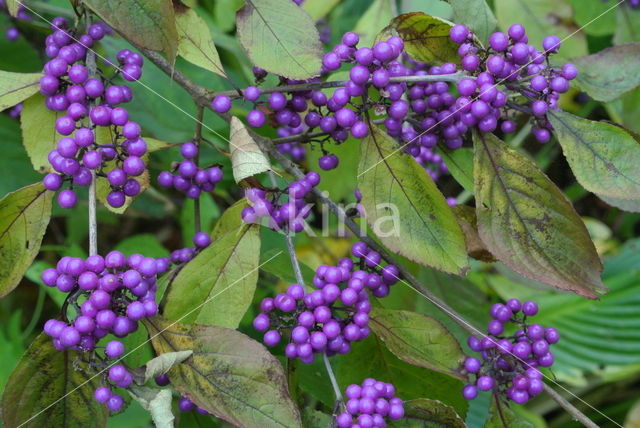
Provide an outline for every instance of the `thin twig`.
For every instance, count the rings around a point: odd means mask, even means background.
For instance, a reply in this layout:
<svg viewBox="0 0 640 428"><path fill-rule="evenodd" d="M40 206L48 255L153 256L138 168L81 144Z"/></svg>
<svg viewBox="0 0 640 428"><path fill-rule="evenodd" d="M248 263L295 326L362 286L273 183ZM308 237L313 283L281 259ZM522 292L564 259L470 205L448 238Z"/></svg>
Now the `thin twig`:
<svg viewBox="0 0 640 428"><path fill-rule="evenodd" d="M328 375L336 396L336 400L339 405L343 402L343 397L342 395L331 365L329 359L326 354L323 354L323 358L324 362Z"/></svg>
<svg viewBox="0 0 640 428"><path fill-rule="evenodd" d="M544 384L544 389L549 395L555 401L566 411L571 415L573 419L581 423L588 428L599 428L599 426L590 419L552 388L545 383Z"/></svg>
<svg viewBox="0 0 640 428"><path fill-rule="evenodd" d="M96 182L97 178L94 170L91 170L91 181L88 192L89 241L89 256L96 255L98 252L97 239L97 226L96 203ZM86 63L90 78L96 76L97 68L95 58L95 53L92 49L88 49L87 52ZM91 17L90 13L87 9L85 13L87 29L91 24Z"/></svg>
<svg viewBox="0 0 640 428"><path fill-rule="evenodd" d="M197 118L195 127L194 140L194 144L198 147L198 152L194 160L196 167L199 167L200 149L200 144L202 140L202 133L204 113L204 107L198 104L197 109ZM201 222L201 210L200 197L194 198L194 225L196 234L200 232L202 227Z"/></svg>

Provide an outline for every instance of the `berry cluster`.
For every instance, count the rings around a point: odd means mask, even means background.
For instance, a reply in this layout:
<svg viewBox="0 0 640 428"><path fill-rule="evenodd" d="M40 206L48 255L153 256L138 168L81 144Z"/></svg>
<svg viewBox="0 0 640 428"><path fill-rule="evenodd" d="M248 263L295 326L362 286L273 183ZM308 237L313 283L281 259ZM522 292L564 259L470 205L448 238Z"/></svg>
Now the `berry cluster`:
<svg viewBox="0 0 640 428"><path fill-rule="evenodd" d="M255 188L246 189L245 195L252 205L243 209L241 214L243 222L250 223L256 223L265 217L268 221L268 226L274 230L283 230L298 233L304 229L305 221L311 211L311 207L306 203L305 199L312 189L318 185L320 181L319 173L311 171L302 180L292 182L286 190L271 192L268 200L266 191ZM286 195L286 201L280 199Z"/></svg>
<svg viewBox="0 0 640 428"><path fill-rule="evenodd" d="M450 38L460 46L458 52L461 59L462 68L473 75L475 79L467 78L458 83L458 90L461 95L456 102L467 126L477 126L482 132L492 132L499 127L505 133L515 131L515 123L508 118L511 112L509 108L529 111L534 120L533 135L539 142L550 141L552 128L546 116L548 109L557 109L559 96L570 89L570 80L577 78L578 70L573 64L566 64L560 68L554 68L549 65L549 57L560 49L561 41L557 36L547 36L542 43L542 51L529 44L525 29L522 25L516 24L509 27L507 34L498 31L490 36L488 49L480 48L472 32L465 25L457 25L451 28ZM524 99L523 104L508 104L507 94L497 88L497 84L503 84L506 90L520 94Z"/></svg>
<svg viewBox="0 0 640 428"><path fill-rule="evenodd" d="M202 192L209 192L213 191L216 185L222 178L222 171L217 165L207 169L199 168L194 160L198 155L198 146L192 142L188 142L181 145L180 151L184 160L178 163L173 169L174 174L168 171L163 171L159 174L158 179L159 185L165 188L173 188L185 193L188 198L195 199L199 197Z"/></svg>
<svg viewBox="0 0 640 428"><path fill-rule="evenodd" d="M395 389L392 384L379 381L372 378L368 378L363 381L361 385L351 384L346 388L345 393L347 401L345 406L347 411L336 416L336 424L338 428L363 427L385 427L387 424L386 420L398 420L404 418L404 410L403 401L399 398L395 396Z"/></svg>
<svg viewBox="0 0 640 428"><path fill-rule="evenodd" d="M0 0L0 12L6 15L12 20L14 19L20 21L31 21L32 17L27 13L23 4L19 3L18 8L17 16L15 18L10 15L8 11L6 0ZM6 30L5 35L8 41L12 42L17 40L20 36L19 28L12 26Z"/></svg>
<svg viewBox="0 0 640 428"><path fill-rule="evenodd" d="M531 301L521 302L517 299L511 299L505 304L495 304L490 311L492 319L488 325L488 335L482 339L472 336L468 339L468 345L474 351L481 353L481 359L469 357L464 361L464 371L475 376L475 383L464 386L463 395L468 400L475 399L479 391L495 390L515 403L523 404L543 390L542 374L536 367L550 367L554 361L554 357L550 350L550 345L557 343L559 339L558 331L551 327L544 328L538 324L527 324L527 317L537 315L538 305ZM519 329L510 335L505 334L505 325L510 323L516 324Z"/></svg>
<svg viewBox="0 0 640 428"><path fill-rule="evenodd" d="M189 247L176 250L171 253L170 258L171 263L175 265L180 265L186 263L192 259L202 250L207 247L211 244L211 239L210 235L204 232L199 232L194 235L193 239L194 247Z"/></svg>
<svg viewBox="0 0 640 428"><path fill-rule="evenodd" d="M46 188L53 191L59 190L66 180L69 184L69 189L61 191L58 196L58 204L64 208L72 208L77 202L77 195L73 190L73 186L88 186L92 181L92 171L108 180L111 190L106 199L110 206L117 208L125 204L126 198L138 195L141 191L141 184L135 179L145 171L145 163L142 158L147 152L147 144L141 137L141 128L136 122L130 121L128 111L119 105L130 101L133 96L129 87L106 83L102 77L91 77L85 62L87 49L106 35L107 29L103 24L94 24L87 29L87 33L75 38L73 31L67 29L67 19L57 17L52 21L54 32L46 38L46 54L52 59L45 64L44 70L45 74L40 81L40 91L46 98L46 105L49 110L66 113L57 118L55 127L57 132L63 136L48 156L49 162L56 172L47 174L43 181ZM143 59L141 55L126 49L117 53L117 60L121 66L116 74L121 73L124 80L135 81L141 77ZM101 141L100 135L109 135L109 142Z"/></svg>
<svg viewBox="0 0 640 428"><path fill-rule="evenodd" d="M352 255L359 259L360 270L351 258L342 258L336 266L319 265L313 280L314 291L307 293L300 284L292 284L286 292L263 300L260 305L261 313L252 321L256 331L265 332L263 340L267 346L277 346L282 338L282 331L290 331L290 342L285 347L285 355L289 358L298 358L305 363L313 362L317 353L325 353L329 355L349 353L352 342L363 341L370 333L368 325L371 306L367 289L376 297L386 297L389 293L389 287L398 281L398 269L392 265L380 266L381 259L379 254L367 248L366 244L357 241L352 247Z"/></svg>
<svg viewBox="0 0 640 428"><path fill-rule="evenodd" d="M96 350L98 341L110 333L120 339L137 330L139 320L157 315L158 309L155 298L157 276L167 271L170 263L166 258L155 259L136 254L127 257L119 251L112 251L104 257L97 255L90 256L86 259L71 257L62 257L55 268L46 269L41 276L45 285L58 288L61 292L70 293L67 299L76 307L77 313L75 319L65 321L53 319L47 321L44 326L44 332L52 338L54 346L59 350L74 349L84 352L90 352ZM106 380L111 383L95 390L95 398L98 402L103 403L112 411L119 411L124 403L123 398L111 391L112 386L124 388L128 387L134 379L122 364L110 366ZM123 343L117 340L111 340L104 348L104 360L117 360L123 356L125 349Z"/></svg>

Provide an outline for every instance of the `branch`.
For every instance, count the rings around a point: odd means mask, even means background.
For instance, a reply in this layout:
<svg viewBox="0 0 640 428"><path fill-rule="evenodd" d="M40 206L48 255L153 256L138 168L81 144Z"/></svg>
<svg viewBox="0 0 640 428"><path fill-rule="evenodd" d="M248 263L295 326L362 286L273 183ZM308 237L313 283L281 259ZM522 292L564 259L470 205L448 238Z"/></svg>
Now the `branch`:
<svg viewBox="0 0 640 428"><path fill-rule="evenodd" d="M198 147L198 152L194 160L196 167L199 167L200 149L200 143L202 140L202 133L204 113L204 107L198 104L197 109L196 122L194 140L194 144ZM201 222L201 212L200 197L194 198L194 225L196 234L200 232L202 227Z"/></svg>
<svg viewBox="0 0 640 428"><path fill-rule="evenodd" d="M88 192L88 206L89 228L89 256L96 255L98 251L97 246L97 226L96 203L96 183L97 177L95 171L91 169L91 181ZM96 57L95 52L91 49L87 49L86 63L90 78L93 77L97 74ZM89 12L85 10L86 23L87 29L91 24L91 16ZM91 102L90 108L94 105Z"/></svg>
<svg viewBox="0 0 640 428"><path fill-rule="evenodd" d="M405 268L396 262L390 253L375 241L367 236L355 222L347 216L343 209L330 199L325 196L319 189L313 187L313 192L317 199L324 204L357 236L371 248L378 252L385 261L395 265L400 273L400 277L416 291L428 299L463 328L473 334L482 333L466 321L445 303L433 294L423 285ZM171 66L165 58L154 52L139 48L143 54L187 91L196 102L209 106L209 93L206 89L199 86ZM306 175L295 164L278 151L273 141L248 129L249 133L263 151L271 156L290 174L297 180L303 179ZM545 384L545 389L554 400L576 419L589 428L598 428L590 419L552 389ZM231 119L230 114L217 114L229 123Z"/></svg>
<svg viewBox="0 0 640 428"><path fill-rule="evenodd" d="M545 383L544 384L544 389L551 397L555 401L577 421L581 423L588 428L598 428L600 427L596 424L568 401L552 388Z"/></svg>

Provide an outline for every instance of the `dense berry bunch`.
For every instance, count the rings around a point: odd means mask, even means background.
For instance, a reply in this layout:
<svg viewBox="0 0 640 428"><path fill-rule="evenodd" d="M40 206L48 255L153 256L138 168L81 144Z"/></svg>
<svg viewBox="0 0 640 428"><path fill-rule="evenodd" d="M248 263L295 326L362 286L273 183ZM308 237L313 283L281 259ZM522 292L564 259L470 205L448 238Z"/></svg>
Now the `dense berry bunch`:
<svg viewBox="0 0 640 428"><path fill-rule="evenodd" d="M165 188L174 188L186 194L188 198L195 199L199 197L202 192L209 192L213 191L216 185L222 178L222 171L219 167L215 166L208 168L199 168L194 160L198 155L198 146L192 142L188 142L181 145L180 151L184 160L178 163L173 169L173 174L168 171L164 171L159 174L158 179L159 185Z"/></svg>
<svg viewBox="0 0 640 428"><path fill-rule="evenodd" d="M461 96L456 103L464 114L465 122L468 126L477 126L479 130L490 133L499 127L504 132L514 132L516 123L508 119L513 109L529 111L534 121L533 135L540 142L549 142L551 126L546 115L548 109L558 109L559 96L570 89L570 81L576 78L578 71L576 67L570 64L566 64L559 68L549 66L549 57L560 49L561 41L557 36L547 36L542 43L542 51L529 44L525 29L521 24L515 24L510 27L507 33L498 32L491 35L489 39L489 46L486 50L479 46L474 36L465 25L457 25L451 28L450 38L460 45L458 52L463 69L475 76L475 79L465 79L458 83L458 90ZM506 90L520 94L523 99L520 104L517 99L511 104L507 102L507 93L497 88L502 84Z"/></svg>
<svg viewBox="0 0 640 428"><path fill-rule="evenodd" d="M91 77L85 61L87 49L107 33L103 24L94 24L87 29L87 33L76 37L73 31L67 29L67 21L63 18L55 18L52 25L54 32L46 38L46 54L52 59L45 64L44 70L45 74L40 81L40 91L46 98L46 105L49 110L66 113L57 118L55 127L57 132L63 136L48 156L49 162L56 172L47 174L43 180L46 188L53 191L59 190L67 181L69 188L58 193L58 204L64 208L70 208L76 205L77 195L73 190L74 186L88 186L92 181L92 171L106 179L112 189L106 198L108 204L116 208L124 205L127 198L140 194L141 184L135 179L145 172L145 163L142 158L147 152L147 144L141 137L141 128L136 122L130 121L127 110L120 105L133 99L129 86L115 85L105 81L103 77ZM142 55L126 49L116 54L120 67L116 73L121 73L124 80L135 81L142 75Z"/></svg>
<svg viewBox="0 0 640 428"><path fill-rule="evenodd" d="M398 420L404 418L404 410L403 401L399 398L395 396L395 389L392 384L379 381L372 378L368 378L363 381L361 385L353 384L349 385L346 389L345 394L347 400L345 404L346 412L339 414L336 418L336 424L338 428L362 427L385 427L387 424L386 420Z"/></svg>
<svg viewBox="0 0 640 428"><path fill-rule="evenodd" d="M475 377L475 383L464 386L463 395L468 400L474 399L480 391L494 390L515 403L523 404L543 390L542 374L536 367L550 367L555 361L549 347L559 341L558 331L551 327L545 328L538 324L527 323L527 317L536 315L538 311L537 303L530 301L521 302L516 299L511 299L505 304L495 304L490 311L492 319L488 325L488 335L481 339L473 336L468 339L468 344L471 349L482 354L480 359L469 356L464 363L464 370ZM512 334L507 333L505 328L506 324L515 324L518 329Z"/></svg>
<svg viewBox="0 0 640 428"><path fill-rule="evenodd" d="M127 257L119 251L113 251L104 256L94 255L84 259L73 257L62 257L55 268L46 269L41 276L44 284L70 294L68 298L77 309L76 318L65 321L53 319L47 321L44 326L44 332L52 338L54 346L59 350L74 349L84 352L90 352L96 350L98 341L109 334L122 338L137 330L139 321L144 318L155 316L159 310L156 301L156 277L167 271L170 263L166 258L155 259L136 254ZM112 393L111 386L126 388L131 384L133 377L124 366L118 364L110 367L106 379L107 385L96 389L95 398L98 402L103 403L112 411L120 410L124 402L120 396ZM104 357L106 361L119 359L124 355L125 349L123 343L117 340L111 340L104 348Z"/></svg>
<svg viewBox="0 0 640 428"><path fill-rule="evenodd" d="M241 215L244 222L249 223L256 223L263 219L267 219L269 227L275 230L282 230L297 233L303 231L305 224L305 220L311 212L311 206L307 204L305 198L310 194L311 190L319 184L321 178L317 172L308 172L304 179L292 182L284 191L277 190L273 192L252 188L246 190L245 195L252 205L243 209Z"/></svg>
<svg viewBox="0 0 640 428"><path fill-rule="evenodd" d="M18 10L17 15L15 18L10 15L7 7L6 0L0 0L0 12L4 14L8 17L13 20L14 19L20 21L31 21L32 17L27 13L23 4L21 3L18 4ZM12 42L17 40L20 35L18 28L11 26L6 30L5 35L8 41Z"/></svg>
<svg viewBox="0 0 640 428"><path fill-rule="evenodd" d="M364 243L358 242L352 246L352 254L359 260L360 268L349 258L340 259L337 266L319 265L313 280L314 291L306 292L300 284L292 284L285 293L279 294L273 298L265 298L260 305L261 313L253 320L253 325L256 330L264 332L264 341L267 346L276 346L282 339L282 332L290 330L290 341L285 348L285 355L289 358L298 358L305 363L311 363L319 352L329 355L349 353L352 342L363 341L370 333L368 324L371 307L368 290L377 297L386 297L389 293L389 287L398 281L398 269L392 265L380 266L381 259L379 254L368 249Z"/></svg>

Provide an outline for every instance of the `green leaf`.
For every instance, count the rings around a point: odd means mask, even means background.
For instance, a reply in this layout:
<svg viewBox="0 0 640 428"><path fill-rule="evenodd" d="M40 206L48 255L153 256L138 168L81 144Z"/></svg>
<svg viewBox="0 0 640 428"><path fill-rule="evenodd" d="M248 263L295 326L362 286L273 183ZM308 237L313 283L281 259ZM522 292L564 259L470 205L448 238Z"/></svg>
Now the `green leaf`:
<svg viewBox="0 0 640 428"><path fill-rule="evenodd" d="M630 43L623 45L610 47L592 55L570 59L581 71L575 81L580 88L596 100L606 102L611 101L640 85L640 76L637 70L640 66L640 43Z"/></svg>
<svg viewBox="0 0 640 428"><path fill-rule="evenodd" d="M391 383L395 386L397 391L396 395L407 401L421 398L428 396L432 399L441 401L448 405L452 406L461 414L466 413L467 403L462 397L461 392L463 385L461 381L444 374L424 368L411 365L395 357L376 336L372 335L363 341L352 344L352 350L344 356L340 356L335 368L336 376L342 391L350 384L356 383L360 384L366 378L374 376L378 380Z"/></svg>
<svg viewBox="0 0 640 428"><path fill-rule="evenodd" d="M37 94L24 101L23 108L20 119L23 139L23 144L30 158L35 170L42 173L47 172L51 172L52 170L47 158L49 152L55 148L57 141L60 136L56 133L55 126L56 119L61 113L51 111L46 108L44 98L41 94Z"/></svg>
<svg viewBox="0 0 640 428"><path fill-rule="evenodd" d="M616 27L616 15L613 11L607 12L610 9L615 6L616 3L600 1L569 0L574 12L574 19L576 24L587 34L597 36L611 35Z"/></svg>
<svg viewBox="0 0 640 428"><path fill-rule="evenodd" d="M617 99L605 105L606 108L613 122L615 122L621 125L627 129L640 135L640 87L623 95Z"/></svg>
<svg viewBox="0 0 640 428"><path fill-rule="evenodd" d="M237 184L244 179L270 170L271 166L268 158L260 149L257 144L248 132L245 126L241 120L233 115L230 125L230 141L229 141L234 180Z"/></svg>
<svg viewBox="0 0 640 428"><path fill-rule="evenodd" d="M331 153L336 155L339 159L339 165L335 170L327 171L318 168L317 171L321 178L318 188L323 191L327 191L329 197L335 201L351 201L355 202L354 190L357 186L356 182L356 178L360 154L360 141L349 137L346 141L331 148ZM320 149L312 149L307 151L307 158L310 165L318 165L318 159L324 155ZM338 175L340 179L334 179Z"/></svg>
<svg viewBox="0 0 640 428"><path fill-rule="evenodd" d="M178 40L173 5L171 0L112 0L108 1L98 0L83 0L84 3L109 25L139 46L155 51L165 52L172 64L176 55Z"/></svg>
<svg viewBox="0 0 640 428"><path fill-rule="evenodd" d="M608 204L612 206L620 209L624 211L633 212L640 212L640 200L629 200L598 195L599 198Z"/></svg>
<svg viewBox="0 0 640 428"><path fill-rule="evenodd" d="M161 257L169 257L169 251L160 243L155 235L151 234L137 234L129 237L120 242L114 249L122 252L127 256L137 253L141 253L148 257L160 258Z"/></svg>
<svg viewBox="0 0 640 428"><path fill-rule="evenodd" d="M450 38L449 33L453 24L445 20L419 12L413 12L400 15L393 20L391 25L398 33L400 37L404 40L405 50L415 60L428 63L437 62L441 63L446 62L458 63L460 59L457 53L458 47Z"/></svg>
<svg viewBox="0 0 640 428"><path fill-rule="evenodd" d="M361 144L361 155L358 186L363 196L362 204L366 212L366 219L384 245L393 251L418 263L453 273L462 274L468 269L464 237L461 230L444 198L424 169L398 147L397 143L385 133L373 126L369 135Z"/></svg>
<svg viewBox="0 0 640 428"><path fill-rule="evenodd" d="M182 351L163 353L156 357L150 360L145 364L144 379L142 385L154 378L167 373L172 367L183 362L193 354L193 351L189 350Z"/></svg>
<svg viewBox="0 0 640 428"><path fill-rule="evenodd" d="M59 351L54 348L51 338L41 332L29 347L8 380L2 399L2 419L6 427L41 427L45 426L67 428L77 427L82 428L89 426L99 428L106 427L108 411L104 405L96 402L93 397L93 392L99 385L99 378L91 379L89 374L80 370L74 364L80 355L74 351ZM80 364L80 368L88 369Z"/></svg>
<svg viewBox="0 0 640 428"><path fill-rule="evenodd" d="M491 9L485 0L445 0L452 6L453 12L453 16L452 21L458 24L463 24L471 28L480 41L486 44L490 35L495 31L497 25L497 21Z"/></svg>
<svg viewBox="0 0 640 428"><path fill-rule="evenodd" d="M300 416L296 407L289 396L285 374L279 362L265 347L241 333L234 330L218 326L188 325L169 321L159 317L144 321L154 339L152 343L158 354L187 350L194 350L194 355L182 363L173 367L169 374L172 384L178 391L209 412L237 426L301 427Z"/></svg>
<svg viewBox="0 0 640 428"><path fill-rule="evenodd" d="M492 262L497 261L490 252L489 252L479 236L478 231L476 214L474 208L464 205L454 205L452 210L463 232L465 238L467 253L470 257L487 262Z"/></svg>
<svg viewBox="0 0 640 428"><path fill-rule="evenodd" d="M394 422L394 426L398 428L439 428L443 427L452 428L466 428L466 425L461 417L457 413L454 408L439 401L425 398L416 399L404 402L405 415L401 420Z"/></svg>
<svg viewBox="0 0 640 428"><path fill-rule="evenodd" d="M176 26L178 33L178 55L190 62L223 77L227 77L222 65L208 25L199 17L195 10L187 8L177 7L175 12L176 14Z"/></svg>
<svg viewBox="0 0 640 428"><path fill-rule="evenodd" d="M237 34L238 39L254 65L276 74L295 79L305 79L319 74L323 49L319 39L319 34L311 17L302 9L289 0L247 0L246 5L239 10L236 16Z"/></svg>
<svg viewBox="0 0 640 428"><path fill-rule="evenodd" d="M4 297L14 289L18 284L38 253L44 234L49 223L51 212L51 204L53 192L47 191L41 183L37 183L8 194L0 201L0 297Z"/></svg>
<svg viewBox="0 0 640 428"><path fill-rule="evenodd" d="M578 182L586 189L600 196L631 200L640 200L640 143L622 128L608 123L591 121L562 111L552 111L549 115L549 119L554 127L565 156Z"/></svg>
<svg viewBox="0 0 640 428"><path fill-rule="evenodd" d="M374 308L370 315L371 319L370 328L384 342L388 349L400 359L414 365L431 369L462 379L458 369L463 356L462 351L457 341L446 329L441 323L434 319L414 312Z"/></svg>
<svg viewBox="0 0 640 428"><path fill-rule="evenodd" d="M543 39L549 35L557 35L562 41L562 46L556 57L574 57L588 54L586 38L583 32L577 32L572 22L573 9L567 0L494 0L494 7L500 28L505 31L512 25L519 22L525 23L530 45L531 44L541 47Z"/></svg>
<svg viewBox="0 0 640 428"><path fill-rule="evenodd" d="M0 70L0 112L19 103L30 97L39 91L39 81L43 74L41 73L15 73Z"/></svg>
<svg viewBox="0 0 640 428"><path fill-rule="evenodd" d="M466 190L473 193L474 189L473 184L473 149L464 147L455 150L445 149L441 150L440 152L450 173L459 184Z"/></svg>
<svg viewBox="0 0 640 428"><path fill-rule="evenodd" d="M518 153L492 134L475 134L474 138L475 158L474 171L477 221L480 237L492 254L506 265L527 278L534 279L591 298L597 298L596 290L601 293L604 289L600 277L602 266L594 246L582 221L571 204L564 195L530 159Z"/></svg>
<svg viewBox="0 0 640 428"><path fill-rule="evenodd" d="M359 34L360 40L359 45L368 47L372 46L379 32L389 25L390 21L394 18L394 9L393 0L373 0L369 6L359 19L353 31Z"/></svg>
<svg viewBox="0 0 640 428"><path fill-rule="evenodd" d="M171 389L164 389L152 388L133 385L127 390L132 397L136 401L146 410L151 414L155 428L173 428L175 418L172 412L172 396Z"/></svg>
<svg viewBox="0 0 640 428"><path fill-rule="evenodd" d="M544 326L553 326L559 330L561 340L552 346L555 359L553 373L559 380L568 382L577 386L585 386L596 382L596 378L605 382L611 382L635 376L640 371L640 311L635 310L640 304L640 295L637 291L640 277L640 238L629 241L619 249L615 256L606 260L603 275L603 281L610 291L598 301L586 300L574 295L545 293L512 283L501 284L493 280L488 281L502 297L517 295L524 300L535 299L541 308L534 321Z"/></svg>
<svg viewBox="0 0 640 428"><path fill-rule="evenodd" d="M317 21L325 17L336 5L340 3L340 0L307 0L302 3L301 7L310 15L313 20Z"/></svg>
<svg viewBox="0 0 640 428"><path fill-rule="evenodd" d="M617 7L616 16L617 20L617 24L615 28L614 40L614 44L619 45L631 42L640 42L640 10L634 10L628 7Z"/></svg>
<svg viewBox="0 0 640 428"><path fill-rule="evenodd" d="M0 115L0 139L3 143L3 150L0 159L0 169L8 171L10 170L12 174L5 174L0 182L0 196L1 196L42 179L42 176L33 169L31 162L23 144L21 135L19 122L11 118L7 115Z"/></svg>
<svg viewBox="0 0 640 428"><path fill-rule="evenodd" d="M236 328L251 304L257 281L260 250L260 241L257 225L249 225L242 222L240 214L247 202L241 201L225 211L212 235L213 243L202 251L182 268L169 288L163 313L168 318L188 323L196 323Z"/></svg>

